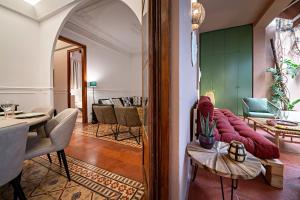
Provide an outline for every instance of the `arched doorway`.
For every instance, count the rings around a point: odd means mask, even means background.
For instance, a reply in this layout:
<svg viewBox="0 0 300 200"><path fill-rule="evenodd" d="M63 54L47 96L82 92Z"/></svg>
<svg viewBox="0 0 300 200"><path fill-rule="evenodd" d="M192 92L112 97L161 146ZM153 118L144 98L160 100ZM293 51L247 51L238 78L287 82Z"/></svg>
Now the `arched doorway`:
<svg viewBox="0 0 300 200"><path fill-rule="evenodd" d="M170 80L169 73L169 30L169 2L166 0L142 0L141 3L145 4L149 1L149 16L145 19L148 24L143 29L143 31L149 32L148 46L149 62L148 68L145 72L147 79L143 79L143 84L146 83L146 88L149 92L147 115L148 119L147 123L148 135L148 141L144 144L147 154L144 154L144 161L147 160L145 168L147 175L147 199L168 199L169 175L168 171L169 169L169 142L169 84ZM52 45L53 47L63 26L71 13L85 1L80 1L73 5L73 7L68 9L55 20L60 22L55 24L59 24L54 31L51 32L53 40L49 42L45 42L44 47L47 48ZM53 48L44 55L47 58L52 56ZM47 28L42 28L42 34L46 35ZM129 3L134 1L128 0Z"/></svg>

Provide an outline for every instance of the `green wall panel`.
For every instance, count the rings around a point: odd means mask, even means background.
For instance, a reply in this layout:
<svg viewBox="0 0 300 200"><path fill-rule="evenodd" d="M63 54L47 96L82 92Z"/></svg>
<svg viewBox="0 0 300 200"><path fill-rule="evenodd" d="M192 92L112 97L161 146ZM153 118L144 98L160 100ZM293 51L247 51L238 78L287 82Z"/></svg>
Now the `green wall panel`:
<svg viewBox="0 0 300 200"><path fill-rule="evenodd" d="M216 107L221 108L227 108L237 114L242 115L242 109L241 98L246 97L252 97L252 25L246 25L238 27L204 33L200 34L200 64L202 76L201 77L200 92L203 96L208 90L214 90L216 102Z"/></svg>

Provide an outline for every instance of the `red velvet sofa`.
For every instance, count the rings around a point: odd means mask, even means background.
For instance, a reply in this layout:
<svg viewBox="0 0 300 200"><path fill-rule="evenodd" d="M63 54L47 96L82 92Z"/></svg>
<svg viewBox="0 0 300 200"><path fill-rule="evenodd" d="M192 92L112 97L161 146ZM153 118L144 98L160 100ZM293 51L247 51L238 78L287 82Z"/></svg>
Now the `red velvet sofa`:
<svg viewBox="0 0 300 200"><path fill-rule="evenodd" d="M202 96L198 102L197 109L197 132L200 133L201 128L200 119L200 115L207 117L209 114L211 122L213 119L217 124L214 135L216 140L220 140L229 143L233 140L239 141L244 144L247 151L251 153L257 157L263 159L270 159L279 158L280 155L278 147L266 138L253 130L250 126L239 117L235 115L230 111L226 109L215 109L209 98L210 97Z"/></svg>

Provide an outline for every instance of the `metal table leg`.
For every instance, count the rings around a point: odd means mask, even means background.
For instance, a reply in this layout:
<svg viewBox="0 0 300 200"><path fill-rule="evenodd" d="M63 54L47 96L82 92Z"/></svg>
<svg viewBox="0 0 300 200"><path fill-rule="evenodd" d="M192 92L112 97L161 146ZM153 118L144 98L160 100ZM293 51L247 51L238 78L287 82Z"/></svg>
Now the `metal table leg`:
<svg viewBox="0 0 300 200"><path fill-rule="evenodd" d="M235 191L238 187L238 180L236 179L232 179L231 188L231 200L233 200L233 197L234 189ZM223 179L220 175L221 188L222 192L222 199L225 200L224 193L223 183Z"/></svg>

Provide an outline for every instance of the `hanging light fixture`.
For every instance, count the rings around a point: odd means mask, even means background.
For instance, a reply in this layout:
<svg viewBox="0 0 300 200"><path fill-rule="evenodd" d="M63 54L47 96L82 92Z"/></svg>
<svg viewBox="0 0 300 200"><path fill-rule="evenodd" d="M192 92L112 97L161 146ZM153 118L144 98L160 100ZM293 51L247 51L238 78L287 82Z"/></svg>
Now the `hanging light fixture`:
<svg viewBox="0 0 300 200"><path fill-rule="evenodd" d="M205 18L205 10L202 4L198 2L193 2L192 5L192 29L193 31L198 30L201 25L203 22Z"/></svg>

